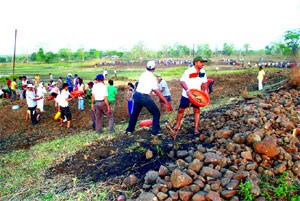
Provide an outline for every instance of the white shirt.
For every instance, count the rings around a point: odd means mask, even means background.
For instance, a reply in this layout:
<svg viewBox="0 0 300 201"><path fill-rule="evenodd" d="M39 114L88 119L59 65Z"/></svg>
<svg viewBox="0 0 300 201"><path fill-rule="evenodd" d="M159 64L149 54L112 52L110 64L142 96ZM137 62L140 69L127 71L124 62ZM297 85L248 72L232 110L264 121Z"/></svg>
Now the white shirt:
<svg viewBox="0 0 300 201"><path fill-rule="evenodd" d="M37 106L37 102L34 100L33 100L36 96L35 91L31 91L27 90L26 93L26 100L28 107L33 107Z"/></svg>
<svg viewBox="0 0 300 201"><path fill-rule="evenodd" d="M57 95L56 99L57 103L62 107L66 107L70 105L69 104L67 100L65 99L68 99L70 94L68 90L63 90L65 89L61 90L61 94L59 95Z"/></svg>
<svg viewBox="0 0 300 201"><path fill-rule="evenodd" d="M40 97L44 97L45 95L46 92L47 94L46 88L43 86L41 86L37 88L37 95Z"/></svg>
<svg viewBox="0 0 300 201"><path fill-rule="evenodd" d="M186 70L185 71L183 75L180 80L185 82L189 90L190 89L196 89L201 90L201 86L202 84L207 82L207 77L204 69L201 69L199 75L197 72L195 68L196 67L191 67ZM186 91L183 88L182 92L182 96L188 98Z"/></svg>
<svg viewBox="0 0 300 201"><path fill-rule="evenodd" d="M136 90L137 92L145 94L150 94L152 90L154 90L158 89L158 86L157 81L152 72L151 72L147 70L146 72L142 73L140 77L139 78L139 83Z"/></svg>
<svg viewBox="0 0 300 201"><path fill-rule="evenodd" d="M93 85L92 92L93 96L94 94L95 100L96 101L103 100L105 99L103 98L108 96L107 88L103 83L99 82L99 83Z"/></svg>
<svg viewBox="0 0 300 201"><path fill-rule="evenodd" d="M164 89L164 91L162 93L163 96L170 96L170 94L171 96L170 91L166 82L163 78L160 82L158 82L159 89L162 90L163 87Z"/></svg>
<svg viewBox="0 0 300 201"><path fill-rule="evenodd" d="M60 93L58 86L54 86L54 88L53 86L49 94L53 93L53 92L59 95Z"/></svg>
<svg viewBox="0 0 300 201"><path fill-rule="evenodd" d="M78 83L78 91L80 91L84 92L84 86L86 86L82 83L80 86ZM79 97L77 98L79 99L83 99L83 97L81 96Z"/></svg>

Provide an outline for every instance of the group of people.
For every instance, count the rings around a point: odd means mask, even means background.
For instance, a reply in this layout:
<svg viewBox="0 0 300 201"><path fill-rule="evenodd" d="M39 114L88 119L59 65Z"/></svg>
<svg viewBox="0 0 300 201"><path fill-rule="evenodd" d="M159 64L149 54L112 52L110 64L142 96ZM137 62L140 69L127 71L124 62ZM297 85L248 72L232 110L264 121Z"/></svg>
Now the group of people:
<svg viewBox="0 0 300 201"><path fill-rule="evenodd" d="M84 110L84 99L87 98L88 100L88 104L91 108L91 111L93 123L93 127L98 133L102 132L103 123L102 120L102 116L105 112L107 115L109 120L109 124L110 132L114 132L114 124L113 109L115 106L117 99L117 90L115 86L113 86L113 80L109 80L109 86L106 87L104 84L104 77L101 73L95 78L94 82L88 82L88 88L86 89L82 79L75 74L73 79L72 74L68 73L66 80L61 86L61 88L58 87L57 83L53 81L53 77L50 79L48 87L49 93L48 92L42 81L35 90L34 84L27 81L23 86L26 90L24 94L30 114L30 118L33 126L37 124L39 119L37 110L38 108L40 112L44 112L43 106L45 97L47 93L49 94L47 99L50 100L55 99L55 106L57 110L60 114L60 125L63 126L64 122L67 122L67 128L70 129L71 127L72 114L70 109L69 102L74 99L78 99L78 110ZM52 76L54 75L48 74Z"/></svg>
<svg viewBox="0 0 300 201"><path fill-rule="evenodd" d="M50 72L48 88L40 79L38 75L35 76L35 82L33 83L27 80L26 76L21 76L18 81L14 80L7 84L10 88L10 93L16 96L17 90L21 100L26 98L26 100L31 119L32 125L37 125L39 120L37 109L44 113L44 100L48 93L55 101L55 106L60 113L60 125L63 126L65 121L67 122L67 129L71 128L72 114L69 104L73 99L78 99L78 110L84 110L84 100L87 99L91 114L94 130L99 133L103 132L103 116L106 116L108 121L108 132L114 132L114 114L116 105L118 101L118 91L114 85L113 80L109 80L107 87L104 82L106 75L98 74L93 81L89 82L87 88L80 77L76 74L72 78L72 74L68 74L64 83L61 77L55 82ZM156 65L155 61L149 61L146 66L146 71L141 74L138 81L134 85L129 82L126 97L128 104L128 112L130 117L126 131L127 134L133 133L139 116L144 106L153 116L151 134L156 136L161 134L160 123L160 118L165 112L174 111L172 103L171 93L166 81L161 74L154 74ZM195 123L194 130L194 134L199 134L200 108L191 103L188 97L191 89L198 89L208 93L212 88L209 89L208 81L204 68L204 63L208 61L199 56L193 60L193 66L186 69L180 80L180 84L182 88L182 94L178 108L176 124L173 129L174 133L179 130L184 111L188 107L193 107ZM156 104L152 96L155 95L159 98L160 109ZM73 91L82 92L74 94ZM212 79L211 86L214 83Z"/></svg>
<svg viewBox="0 0 300 201"><path fill-rule="evenodd" d="M84 99L87 98L89 107L90 107L94 130L98 133L103 132L103 116L106 116L108 121L108 132L114 132L114 113L115 107L118 101L117 90L112 80L108 80L108 86L104 84L105 76L102 74L98 74L93 81L89 82L86 89L82 79L76 73L72 79L72 74L68 74L65 82L59 87L53 80L53 75L49 73L50 77L50 90L49 94L55 101L55 106L60 113L60 125L63 126L64 122L67 121L67 129L71 128L72 113L68 103L77 97L78 101L78 110L84 110ZM125 133L130 134L134 132L139 115L144 106L153 116L151 134L156 136L161 134L160 122L160 118L165 112L174 111L172 104L172 100L170 90L166 82L163 78L161 74L154 74L156 64L155 61L149 61L146 66L146 71L141 74L138 81L134 85L128 82L128 87L126 97L128 104L128 111L130 118ZM189 101L188 97L191 89L198 89L208 93L212 91L213 80L208 81L205 70L203 69L204 65L207 60L199 56L194 58L193 62L193 66L186 69L180 80L180 84L182 88L182 94L178 108L177 119L173 131L179 130L185 109L189 107L193 107L195 124L194 125L194 133L199 135L200 108ZM44 98L48 92L43 82L40 81L36 90L33 83L28 82L25 76L21 78L21 88L26 91L19 94L26 98L32 124L35 125L38 123L37 108L43 113ZM155 95L159 98L160 109L156 104L152 96ZM73 91L80 91L83 92L74 94ZM17 89L19 85L17 82Z"/></svg>
<svg viewBox="0 0 300 201"><path fill-rule="evenodd" d="M151 135L157 136L161 134L160 125L159 123L160 119L161 113L159 109L154 101L151 97L153 92L159 97L161 105L161 109L162 113L164 112L163 108L165 105L168 112L173 110L171 103L171 95L168 87L165 80L163 80L160 74L156 74L157 80L154 75L155 67L155 61L149 61L146 66L146 70L139 78L138 84L136 88L134 94L132 89L129 89L133 94L132 98L133 100L133 107L129 111L131 112L130 119L128 125L126 129L126 134L131 134L134 132L137 121L141 111L144 106L153 116ZM180 80L180 84L182 88L182 94L179 105L177 116L176 124L173 129L173 133L179 130L185 109L189 107L193 107L195 124L194 125L194 133L199 134L200 111L199 107L190 102L188 96L190 92L190 89L196 89L201 90L208 94L209 92L208 81L205 70L203 69L204 65L207 60L200 56L196 56L193 61L193 66L185 70L183 75ZM214 82L215 81L211 80L211 90ZM130 88L132 88L131 84L128 84Z"/></svg>

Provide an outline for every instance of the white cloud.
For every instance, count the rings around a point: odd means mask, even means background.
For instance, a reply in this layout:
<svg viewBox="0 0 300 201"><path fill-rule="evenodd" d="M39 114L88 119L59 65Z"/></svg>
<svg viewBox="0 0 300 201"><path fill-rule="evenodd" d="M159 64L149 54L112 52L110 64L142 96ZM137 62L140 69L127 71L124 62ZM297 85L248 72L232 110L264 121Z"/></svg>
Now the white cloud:
<svg viewBox="0 0 300 201"><path fill-rule="evenodd" d="M129 49L139 41L144 41L150 49L158 49L164 44L182 43L188 45L209 43L212 49L216 46L222 47L225 42L234 44L236 48L241 48L245 43L249 43L252 48L256 49L263 48L271 42L278 41L285 31L299 27L300 11L300 2L296 0L279 0L275 1L267 0L212 0L208 1L192 0L183 1L179 0L154 0L150 1L136 0L112 0L108 1L90 0L83 1L77 0L25 0L2 0L1 5L2 10L0 14L1 21L0 32L0 54L12 54L14 43L14 30L18 29L17 46L17 53L35 51L41 46L47 51L55 51L66 47L75 50L79 48L116 49L123 47Z"/></svg>

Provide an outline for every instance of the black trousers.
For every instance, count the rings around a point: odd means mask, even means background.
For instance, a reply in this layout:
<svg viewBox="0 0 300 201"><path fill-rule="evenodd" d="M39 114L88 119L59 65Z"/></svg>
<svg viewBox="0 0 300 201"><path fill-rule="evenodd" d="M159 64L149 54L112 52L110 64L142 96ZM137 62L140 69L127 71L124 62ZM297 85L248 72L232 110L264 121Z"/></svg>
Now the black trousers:
<svg viewBox="0 0 300 201"><path fill-rule="evenodd" d="M30 110L30 114L32 123L34 125L38 123L37 118L36 106L32 107L28 107L28 110Z"/></svg>

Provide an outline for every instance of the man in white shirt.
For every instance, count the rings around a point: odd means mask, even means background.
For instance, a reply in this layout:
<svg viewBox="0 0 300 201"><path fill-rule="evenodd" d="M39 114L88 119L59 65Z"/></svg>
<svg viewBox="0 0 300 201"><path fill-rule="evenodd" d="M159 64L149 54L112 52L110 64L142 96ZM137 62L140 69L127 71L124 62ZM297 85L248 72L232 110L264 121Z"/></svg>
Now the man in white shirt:
<svg viewBox="0 0 300 201"><path fill-rule="evenodd" d="M72 116L71 111L69 106L69 102L75 97L68 91L68 86L70 86L66 83L63 84L63 89L62 89L60 94L58 94L54 92L50 93L52 94L50 95L54 97L56 102L57 110L61 112L60 125L63 126L64 119L66 116L67 122L67 129L69 129L71 128L71 124Z"/></svg>
<svg viewBox="0 0 300 201"><path fill-rule="evenodd" d="M109 105L107 97L108 95L107 88L104 83L104 78L103 74L98 74L95 79L96 79L97 83L93 85L92 92L92 97L91 106L92 110L95 110L96 116L96 129L95 129L97 133L101 133L103 128L103 113L107 114L108 124L108 129L110 133L114 132L114 117Z"/></svg>
<svg viewBox="0 0 300 201"><path fill-rule="evenodd" d="M126 131L127 134L131 134L135 129L136 123L139 115L143 107L147 107L145 108L153 115L152 126L152 132L151 130L152 135L156 135L160 134L160 123L159 125L160 117L160 112L157 106L154 101L153 101L149 95L152 91L166 104L167 110L168 111L172 110L171 109L171 105L170 104L162 94L159 90L156 78L154 77L153 73L155 70L155 62L153 61L148 61L146 68L146 72L142 73L139 79L139 83L137 87L136 91L133 96L134 102L133 111L131 116L130 117L129 123L127 128Z"/></svg>
<svg viewBox="0 0 300 201"><path fill-rule="evenodd" d="M196 135L200 133L198 129L200 121L200 108L191 103L188 97L189 92L191 94L190 89L196 89L201 90L207 93L208 94L207 78L204 68L203 70L204 65L205 64L203 63L208 61L200 56L198 56L194 58L193 63L194 66L187 69L185 71L183 75L180 80L180 83L183 89L178 112L176 124L172 131L176 132L180 128L181 120L182 120L185 109L191 106L193 107L195 124L194 133Z"/></svg>
<svg viewBox="0 0 300 201"><path fill-rule="evenodd" d="M167 100L171 105L171 94L168 86L166 81L162 78L161 74L156 74L156 75L158 82L159 89L162 94ZM165 105L163 101L161 99L159 100L160 104L161 114L164 115L164 105Z"/></svg>
<svg viewBox="0 0 300 201"><path fill-rule="evenodd" d="M28 107L29 112L30 110L31 122L32 120L32 125L34 125L38 124L36 108L37 106L37 100L39 100L43 98L44 97L38 97L36 96L34 88L32 84L27 84L26 96L26 100Z"/></svg>

